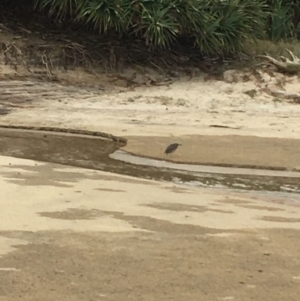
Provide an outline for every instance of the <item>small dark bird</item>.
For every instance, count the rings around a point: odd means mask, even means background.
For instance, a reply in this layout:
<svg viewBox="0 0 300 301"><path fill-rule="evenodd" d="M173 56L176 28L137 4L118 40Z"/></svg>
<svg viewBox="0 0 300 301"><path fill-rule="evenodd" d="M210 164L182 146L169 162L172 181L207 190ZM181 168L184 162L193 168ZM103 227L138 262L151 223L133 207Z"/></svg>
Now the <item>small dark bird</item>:
<svg viewBox="0 0 300 301"><path fill-rule="evenodd" d="M167 155L172 153L182 144L174 143L172 144L170 144L166 149L164 153Z"/></svg>

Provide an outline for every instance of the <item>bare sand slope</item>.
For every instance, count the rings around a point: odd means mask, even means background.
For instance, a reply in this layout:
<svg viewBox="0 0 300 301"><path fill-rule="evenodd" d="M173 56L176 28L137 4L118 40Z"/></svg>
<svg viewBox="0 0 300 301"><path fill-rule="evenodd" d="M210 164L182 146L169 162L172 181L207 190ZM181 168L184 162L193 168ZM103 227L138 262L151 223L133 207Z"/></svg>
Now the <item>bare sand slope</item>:
<svg viewBox="0 0 300 301"><path fill-rule="evenodd" d="M300 207L272 203L250 193L239 194L216 190L183 187L169 183L160 183L112 174L1 156L0 161L0 300L173 300L286 300L298 300L300 292L300 264L299 251Z"/></svg>
<svg viewBox="0 0 300 301"><path fill-rule="evenodd" d="M221 135L225 134L283 138L300 138L299 120L300 116L300 106L289 103L285 100L278 97L274 97L264 91L280 88L274 85L279 82L285 82L284 88L289 92L297 92L299 85L299 79L295 77L283 79L280 73L273 77L264 74L263 78L259 81L249 75L247 81L240 80L234 81L224 75L224 80L207 80L203 77L198 77L191 80L184 78L167 86L138 87L132 90L116 86L105 90L65 86L54 84L24 81L1 81L0 86L2 93L1 100L8 105L12 105L13 109L8 115L0 117L0 123L5 124L60 126L72 128L105 131L116 135L137 136L168 136L193 135ZM100 83L106 85L105 78ZM78 73L78 77L83 75Z"/></svg>

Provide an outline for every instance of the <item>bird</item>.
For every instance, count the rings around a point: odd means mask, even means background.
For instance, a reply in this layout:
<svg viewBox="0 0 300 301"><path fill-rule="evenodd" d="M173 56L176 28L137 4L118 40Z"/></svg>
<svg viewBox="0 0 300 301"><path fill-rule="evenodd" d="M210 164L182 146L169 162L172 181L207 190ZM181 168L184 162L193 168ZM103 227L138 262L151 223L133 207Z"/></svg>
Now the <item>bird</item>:
<svg viewBox="0 0 300 301"><path fill-rule="evenodd" d="M167 155L172 153L176 151L175 150L182 144L175 143L173 143L169 145L166 149L164 153Z"/></svg>

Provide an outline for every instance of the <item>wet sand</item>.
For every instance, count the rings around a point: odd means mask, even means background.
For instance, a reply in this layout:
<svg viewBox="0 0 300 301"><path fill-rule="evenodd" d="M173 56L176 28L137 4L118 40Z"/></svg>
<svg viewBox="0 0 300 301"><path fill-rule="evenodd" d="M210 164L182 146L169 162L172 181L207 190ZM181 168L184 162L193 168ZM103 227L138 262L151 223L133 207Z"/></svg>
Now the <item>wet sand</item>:
<svg viewBox="0 0 300 301"><path fill-rule="evenodd" d="M198 188L133 178L110 173L0 156L0 198L1 202L0 221L0 300L12 301L17 300L31 301L36 300L64 300L85 301L106 299L115 301L166 300L236 300L297 301L300 293L300 265L299 252L300 208L286 204L275 204L252 192L242 194L211 189Z"/></svg>
<svg viewBox="0 0 300 301"><path fill-rule="evenodd" d="M214 136L187 135L178 137L147 137L127 136L128 144L121 149L135 155L151 158L181 163L238 167L257 168L275 169L282 170L300 170L300 140L293 139L266 138L251 136L240 136L236 135ZM165 148L170 144L176 142L182 144L175 152L169 155L164 154Z"/></svg>

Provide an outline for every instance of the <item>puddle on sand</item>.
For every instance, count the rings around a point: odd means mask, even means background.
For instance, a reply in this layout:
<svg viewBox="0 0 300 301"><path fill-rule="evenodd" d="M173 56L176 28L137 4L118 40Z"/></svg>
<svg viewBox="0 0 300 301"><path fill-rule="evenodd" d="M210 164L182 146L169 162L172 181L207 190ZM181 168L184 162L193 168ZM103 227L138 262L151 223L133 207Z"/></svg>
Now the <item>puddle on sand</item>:
<svg viewBox="0 0 300 301"><path fill-rule="evenodd" d="M277 170L255 169L247 168L225 167L201 165L167 162L167 161L141 157L127 153L121 150L118 150L109 156L111 158L125 162L138 165L143 165L157 167L165 167L171 169L177 169L191 172L200 173L228 174L235 175L268 176L277 177L295 177L300 179L300 172L284 171Z"/></svg>
<svg viewBox="0 0 300 301"><path fill-rule="evenodd" d="M222 188L228 188L242 190L252 190L256 191L289 193L290 197L300 192L300 178L299 173L290 172L243 169L222 167L223 168L205 166L178 164L155 160L137 157L131 156L121 151L117 151L121 145L113 141L91 137L86 137L74 135L64 135L51 132L44 132L21 130L6 130L0 129L0 154L14 157L61 164L98 170L148 179L164 181L172 181L176 183L194 186Z"/></svg>

